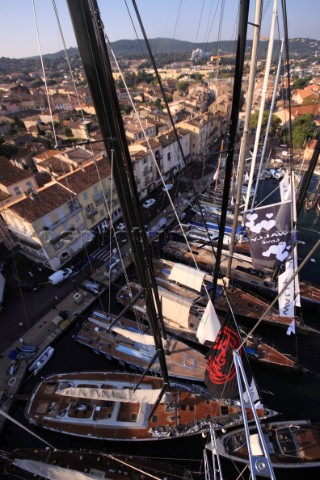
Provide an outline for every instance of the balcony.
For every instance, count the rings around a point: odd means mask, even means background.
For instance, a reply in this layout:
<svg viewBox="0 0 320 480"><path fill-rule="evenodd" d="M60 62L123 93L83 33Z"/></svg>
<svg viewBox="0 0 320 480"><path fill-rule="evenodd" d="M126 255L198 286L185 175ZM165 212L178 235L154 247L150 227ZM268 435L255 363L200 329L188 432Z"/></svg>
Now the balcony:
<svg viewBox="0 0 320 480"><path fill-rule="evenodd" d="M91 218L95 216L98 212L98 210L94 209L89 210L91 211L86 211L86 218L90 219Z"/></svg>

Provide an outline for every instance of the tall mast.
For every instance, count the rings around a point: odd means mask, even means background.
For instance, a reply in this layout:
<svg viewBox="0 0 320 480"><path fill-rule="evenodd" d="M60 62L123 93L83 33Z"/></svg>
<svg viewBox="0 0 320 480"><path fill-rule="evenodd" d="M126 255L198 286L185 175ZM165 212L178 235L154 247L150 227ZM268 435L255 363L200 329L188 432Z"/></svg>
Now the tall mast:
<svg viewBox="0 0 320 480"><path fill-rule="evenodd" d="M254 205L260 179L260 175L264 161L265 153L267 148L268 142L268 138L272 123L272 118L277 95L278 85L280 77L281 69L282 57L284 44L284 40L282 40L280 50L278 63L276 76L274 86L272 99L269 114L265 135L259 166L257 176L252 203Z"/></svg>
<svg viewBox="0 0 320 480"><path fill-rule="evenodd" d="M141 209L121 113L118 101L105 39L103 27L98 6L96 0L67 0L75 34L91 94L101 130L109 160L113 151L115 160L113 170L113 174L121 208L126 226L133 257L140 282L144 289L145 293L147 313L152 329L164 383L163 393L169 387L169 380L161 335L165 332L159 325L159 320L162 320L161 307L152 265L152 259L141 213Z"/></svg>
<svg viewBox="0 0 320 480"><path fill-rule="evenodd" d="M234 149L238 123L240 103L241 93L241 88L246 46L247 25L249 9L249 0L241 0L240 4L240 8L237 46L234 83L232 104L230 124L228 140L228 149L225 170L225 178L223 192L219 236L217 247L216 258L213 280L213 287L211 293L211 297L214 302L218 277L220 274L220 265L227 211L233 165Z"/></svg>
<svg viewBox="0 0 320 480"><path fill-rule="evenodd" d="M273 47L274 41L275 27L277 15L277 6L278 0L274 0L270 33L266 62L261 101L257 127L256 132L254 148L253 152L249 178L248 187L245 204L245 210L248 210L250 199L250 193L252 185L255 168L260 136L262 125L265 104L267 92L269 76L271 64Z"/></svg>
<svg viewBox="0 0 320 480"><path fill-rule="evenodd" d="M237 181L238 185L235 202L233 223L229 253L229 257L226 276L230 279L230 269L231 271L233 253L235 240L235 234L237 226L240 207L240 204L242 200L242 191L243 177L245 165L245 158L251 111L252 106L257 64L257 56L260 33L263 1L261 0L257 0L255 10L254 29L253 33L252 48L250 70L248 89L246 101L246 107L243 132L240 148L239 156Z"/></svg>

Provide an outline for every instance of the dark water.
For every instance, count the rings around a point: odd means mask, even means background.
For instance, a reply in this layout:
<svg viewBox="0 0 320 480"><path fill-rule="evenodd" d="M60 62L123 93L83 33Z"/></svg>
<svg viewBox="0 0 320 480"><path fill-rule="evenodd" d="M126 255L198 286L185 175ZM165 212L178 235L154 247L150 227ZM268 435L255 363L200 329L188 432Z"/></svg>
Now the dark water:
<svg viewBox="0 0 320 480"><path fill-rule="evenodd" d="M308 419L320 423L320 364L319 359L320 335L286 335L286 331L264 326L259 328L259 332L287 352L298 356L300 362L315 373L290 374L274 369L253 365L253 371L265 405L281 413L281 419ZM123 443L88 440L54 433L30 427L39 435L56 447L70 449L85 448L100 449L108 451L184 459L184 464L194 468L198 467L202 458L202 452L205 441L202 437L148 443L132 442ZM54 372L106 370L121 370L118 364L108 361L75 342L72 337L76 327L75 325L57 342L54 356L41 372L42 377ZM308 212L302 211L299 220L298 240L305 243L299 244L299 256L303 258L319 238L320 226L318 212L314 210ZM13 424L8 425L1 439L1 449L12 449L22 447L42 447L41 442ZM320 253L318 250L302 271L301 278L320 284ZM320 328L320 313L314 310L302 309L304 321ZM16 402L11 414L19 421L29 427L24 417L24 405L22 401ZM21 393L29 394L40 379L40 375L25 380ZM269 181L264 183L261 194L264 194L263 188L270 192L277 184ZM306 478L320 478L320 469L306 473ZM228 469L225 479L237 478L238 474ZM112 305L120 311L114 300L115 290L110 295ZM108 295L104 299L104 307L108 308ZM291 474L287 478L302 478ZM276 478L286 478L284 473Z"/></svg>

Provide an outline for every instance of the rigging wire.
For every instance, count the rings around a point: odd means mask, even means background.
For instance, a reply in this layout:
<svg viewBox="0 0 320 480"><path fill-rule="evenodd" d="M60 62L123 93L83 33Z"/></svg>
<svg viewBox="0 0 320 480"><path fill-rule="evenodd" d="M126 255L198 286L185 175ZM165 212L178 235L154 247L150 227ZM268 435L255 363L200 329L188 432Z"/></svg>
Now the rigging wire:
<svg viewBox="0 0 320 480"><path fill-rule="evenodd" d="M113 235L122 266L123 271L125 272L124 264L118 239L114 228L111 209L109 207L109 203L106 197L105 189L104 189L97 159L92 147L90 144L90 137L87 128L85 131L88 143L88 148L89 148L93 159L97 174L98 180L103 198L105 207L109 218L110 227L109 234L109 250L111 253L111 245L112 241L111 234L113 231ZM59 16L56 6L55 0L52 0L60 33L62 40L69 69L69 71L77 97L79 107L83 121L85 120L83 110L81 106L78 90L76 86L69 56L66 46ZM113 154L111 151L111 182L110 186L111 204L111 208L113 205L113 198L114 192L112 172L113 168ZM92 276L94 273L94 269L91 261L91 257L89 253L87 244L85 244L85 252ZM110 269L109 273L109 285L110 283L112 273ZM99 295L99 300L101 308L103 308L102 301ZM109 288L109 297L111 294ZM110 306L110 299L109 304Z"/></svg>
<svg viewBox="0 0 320 480"><path fill-rule="evenodd" d="M169 61L170 61L172 53L174 41L175 40L177 27L180 16L181 7L182 3L182 0L180 0L179 7L178 6L178 11L174 28L172 39L169 52Z"/></svg>
<svg viewBox="0 0 320 480"><path fill-rule="evenodd" d="M199 18L198 23L198 25L196 34L195 39L195 43L197 43L199 30L200 28L202 17L204 7L205 3L206 0L203 0L201 9Z"/></svg>
<svg viewBox="0 0 320 480"><path fill-rule="evenodd" d="M318 240L311 250L304 259L299 266L288 279L283 287L278 294L270 304L266 310L247 335L246 339L247 338L252 334L263 320L269 311L276 303L281 295L284 293L287 288L295 278L300 272L301 270L319 247L320 247L320 240ZM243 347L245 340L243 340L242 343L239 348Z"/></svg>

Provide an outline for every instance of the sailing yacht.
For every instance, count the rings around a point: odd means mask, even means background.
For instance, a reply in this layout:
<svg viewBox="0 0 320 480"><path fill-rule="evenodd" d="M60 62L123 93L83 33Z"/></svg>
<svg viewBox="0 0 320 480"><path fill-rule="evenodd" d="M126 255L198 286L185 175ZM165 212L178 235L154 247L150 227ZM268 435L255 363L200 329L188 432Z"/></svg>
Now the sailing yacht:
<svg viewBox="0 0 320 480"><path fill-rule="evenodd" d="M320 466L320 426L305 420L270 422L262 426L263 435L268 449L272 466L276 473L284 472L292 474L296 470L308 469L315 468ZM215 455L231 460L234 464L250 465L248 449L245 433L243 429L237 429L231 432L217 437L215 442L214 449L211 443L207 444L207 449L211 450ZM249 427L250 448L256 462L264 455L258 433L256 427ZM261 471L260 475L265 476Z"/></svg>
<svg viewBox="0 0 320 480"><path fill-rule="evenodd" d="M126 365L133 369L149 369L151 373L161 374L159 362L150 363L156 352L153 335L151 334L150 325L135 321L122 317L120 321L116 322L117 316L103 311L95 310L83 323L78 332L74 335L74 339L81 344L87 346L97 353L102 354L108 359L116 359L122 365ZM202 382L207 362L204 355L172 335L167 334L163 342L168 370L168 374L172 377L187 380Z"/></svg>
<svg viewBox="0 0 320 480"><path fill-rule="evenodd" d="M35 388L27 405L25 414L30 423L57 432L82 437L118 441L148 441L163 440L196 435L208 431L212 421L218 429L233 426L242 423L241 406L231 400L216 400L202 387L174 382L170 391L165 393L157 403L163 386L163 380L153 376L145 376L138 384L139 376L135 374L108 372L74 372L49 375ZM257 412L262 418L276 413L258 407ZM248 407L248 416L252 419L252 411Z"/></svg>
<svg viewBox="0 0 320 480"><path fill-rule="evenodd" d="M164 260L160 261L154 260L156 266L155 272L161 296L165 328L179 338L198 344L197 332L204 316L205 308L205 302L203 298L199 303L199 292L191 289L195 287L194 269L181 265ZM247 329L238 323L238 329L245 342L245 350L250 359L264 365L272 366L292 371L306 372L307 371L293 356L283 353L273 345L266 343L260 336L249 334ZM131 310L139 317L147 321L145 302L141 296L132 304L131 299L141 291L141 286L134 282L130 282L118 291L116 298L126 308L129 304ZM189 280L188 284L189 288L185 285L176 283L177 278L176 274L169 277L173 267L180 271L179 280L182 281L182 270ZM127 357L126 363L136 363L135 357ZM203 272L199 272L198 278L210 276ZM209 347L212 343L208 338L204 343ZM219 316L219 323L223 324L223 318ZM97 348L96 344L91 343L92 348ZM110 345L109 355L113 347ZM160 273L162 265L162 279ZM200 382L204 379L200 377ZM86 342L90 343L91 339Z"/></svg>
<svg viewBox="0 0 320 480"><path fill-rule="evenodd" d="M165 476L169 480L173 480L178 477L191 479L198 478L198 474L192 471L184 466L155 457L140 456L112 453L108 453L104 451L79 449L81 450L43 449L17 449L12 452L2 451L0 455L0 463L3 467L6 478L22 478L26 480L39 479L62 480L90 480L107 478L111 480L124 480L130 478L138 478L153 477L158 475Z"/></svg>

